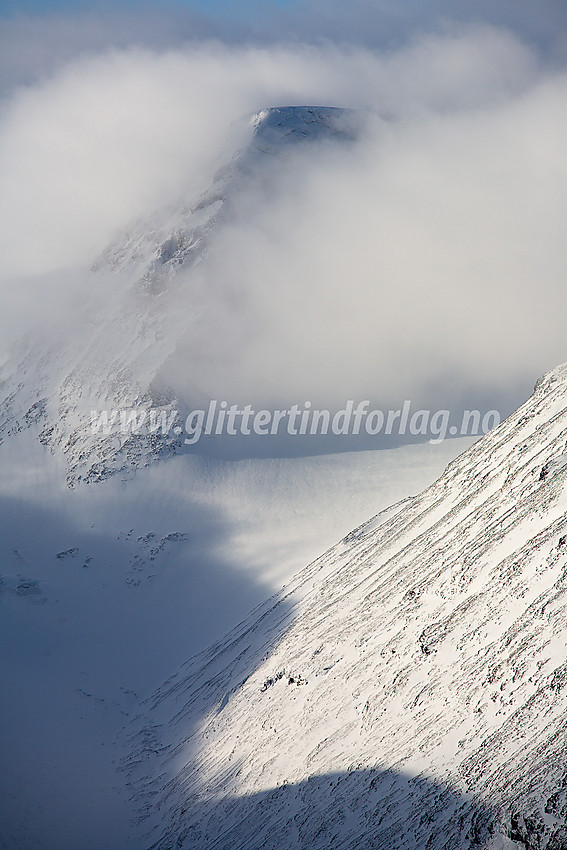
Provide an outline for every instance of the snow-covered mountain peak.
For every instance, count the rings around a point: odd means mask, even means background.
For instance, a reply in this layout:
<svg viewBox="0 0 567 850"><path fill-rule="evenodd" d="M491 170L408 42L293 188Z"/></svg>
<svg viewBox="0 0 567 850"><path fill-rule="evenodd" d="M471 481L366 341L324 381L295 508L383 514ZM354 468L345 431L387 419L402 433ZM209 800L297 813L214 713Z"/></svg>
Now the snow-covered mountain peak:
<svg viewBox="0 0 567 850"><path fill-rule="evenodd" d="M97 260L86 283L78 317L71 314L67 327L48 343L26 342L2 368L0 379L0 440L32 427L41 443L66 456L69 484L98 481L119 471L124 473L175 453L183 446L183 438L174 433L114 435L91 433L91 410L155 409L157 417L169 417L177 409L183 422L188 411L162 374L162 366L174 355L185 326L170 322L179 300L172 296L173 305L162 296L174 285L183 288L183 307L188 321L204 307L191 292L192 270L205 262L214 240L233 213L234 201L255 181L269 182L277 173L278 158L299 144L346 143L356 140L365 117L355 110L326 107L291 106L265 109L245 120L247 143L236 151L229 149L206 190L193 197L182 196L180 200L146 220L133 223ZM179 284L179 271L185 275Z"/></svg>
<svg viewBox="0 0 567 850"><path fill-rule="evenodd" d="M544 394L548 392L548 389L558 384L560 389L563 388L566 393L567 391L567 363L563 363L543 375L536 383L534 390L534 392Z"/></svg>
<svg viewBox="0 0 567 850"><path fill-rule="evenodd" d="M125 733L128 754L122 762L140 803L147 844L155 848L324 848L381 847L396 848L561 848L567 839L566 760L564 742L567 600L567 368L565 363L539 380L533 395L518 411L449 465L443 476L420 495L407 499L367 522L302 571L280 595L269 600L223 640L190 661L140 706L140 716Z"/></svg>
<svg viewBox="0 0 567 850"><path fill-rule="evenodd" d="M184 198L177 208L170 209L162 213L163 220L142 221L120 236L95 264L96 269L110 268L115 270L134 269L147 287L160 290L168 276L182 266L186 267L201 262L206 253L211 235L226 214L226 208L248 183L260 174L265 178L274 167L272 159L301 143L342 142L356 141L362 127L365 114L356 110L331 107L289 106L263 109L245 121L249 129L247 143L237 151L228 151L211 180L210 186L195 199Z"/></svg>
<svg viewBox="0 0 567 850"><path fill-rule="evenodd" d="M286 106L261 110L252 117L251 124L254 130L254 136L251 146L264 151L269 150L276 151L281 149L282 145L306 140L327 139L331 137L337 137L347 140L353 140L357 138L360 128L361 114L355 110L335 107L315 106Z"/></svg>

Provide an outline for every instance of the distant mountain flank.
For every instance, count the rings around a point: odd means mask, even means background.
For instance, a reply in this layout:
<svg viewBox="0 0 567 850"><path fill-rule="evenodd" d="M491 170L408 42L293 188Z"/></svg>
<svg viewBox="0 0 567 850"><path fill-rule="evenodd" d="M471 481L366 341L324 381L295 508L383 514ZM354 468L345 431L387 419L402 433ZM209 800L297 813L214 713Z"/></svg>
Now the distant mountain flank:
<svg viewBox="0 0 567 850"><path fill-rule="evenodd" d="M183 447L183 435L155 433L106 434L92 432L90 411L150 409L166 419L177 409L182 423L190 409L187 401L181 401L162 373L164 364L175 354L180 339L166 319L176 301L175 287L188 287L187 277L179 282L179 271L187 272L205 261L216 233L231 216L233 199L254 181L270 181L278 157L302 144L352 142L357 138L365 115L360 111L329 107L291 106L264 109L247 120L249 142L244 148L230 153L213 178L208 190L194 198L184 198L178 206L156 213L151 219L134 223L98 258L84 286L76 326L63 328L56 341L25 341L0 372L0 440L31 427L41 443L65 456L68 485L96 482L118 472L124 473L176 453ZM201 307L196 296L185 300L197 315ZM204 390L195 384L195 404L201 400Z"/></svg>
<svg viewBox="0 0 567 850"><path fill-rule="evenodd" d="M131 270L134 266L143 285L157 291L181 265L190 266L200 262L206 253L210 236L230 212L231 199L240 192L249 181L267 176L274 166L270 158L279 156L301 144L332 141L353 142L359 136L365 113L356 110L333 107L288 106L263 109L248 119L249 130L251 137L247 146L233 154L217 171L209 188L200 196L173 213L158 229L147 221L135 225L106 250L95 264L95 269Z"/></svg>
<svg viewBox="0 0 567 850"><path fill-rule="evenodd" d="M567 847L566 659L567 595L567 367L567 363L546 374L520 409L453 462L432 486L370 519L297 575L281 594L270 599L224 639L191 660L144 701L120 740L124 755L121 765L140 811L139 832L148 849L277 850L359 848L549 850Z"/></svg>

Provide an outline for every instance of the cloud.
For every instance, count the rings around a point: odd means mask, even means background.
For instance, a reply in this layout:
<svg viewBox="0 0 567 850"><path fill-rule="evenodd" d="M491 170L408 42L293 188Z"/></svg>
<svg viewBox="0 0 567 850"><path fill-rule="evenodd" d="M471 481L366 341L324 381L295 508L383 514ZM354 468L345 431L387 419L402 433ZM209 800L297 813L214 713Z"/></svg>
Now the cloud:
<svg viewBox="0 0 567 850"><path fill-rule="evenodd" d="M565 358L561 323L567 304L564 280L566 258L560 223L567 213L563 151L567 133L560 106L567 93L567 79L560 77L543 81L516 97L471 110L415 113L398 120L373 120L356 150L303 152L286 164L267 198L257 193L240 199L240 215L222 234L203 273L203 287L223 294L216 305L210 300L185 360L185 370L198 349L202 381L215 398L270 398L272 403L317 398L332 404L348 398L387 398L400 404L401 397L448 404L468 392L478 398L494 392L504 405L514 404L518 385Z"/></svg>
<svg viewBox="0 0 567 850"><path fill-rule="evenodd" d="M289 43L354 45L373 50L397 49L413 36L471 26L490 25L507 29L551 61L565 61L567 50L563 0L540 0L536 7L531 0L478 0L473 4L464 0L433 0L427 3L362 0L293 0L269 3L250 0L237 4L205 2L201 0L171 0L131 3L126 0L117 0L111 4L88 0L63 10L62 4L55 1L37 5L42 11L25 14L23 4L14 4L10 15L4 10L0 32L0 86L5 90L21 84L30 84L56 71L61 65L111 48L143 47L152 50L174 49L205 40L219 40L226 44L263 47Z"/></svg>
<svg viewBox="0 0 567 850"><path fill-rule="evenodd" d="M444 28L472 26L483 24L505 28L548 55L565 58L566 50L564 7L561 0L544 0L536 6L529 0L478 0L474 4L464 0L431 0L427 3L408 0L402 3L388 0L352 0L347 4L339 0L306 0L285 6L275 14L272 10L265 32L276 26L279 32L305 39L322 38L380 48L402 44L410 33L426 33Z"/></svg>
<svg viewBox="0 0 567 850"><path fill-rule="evenodd" d="M474 392L505 398L530 385L535 374L563 359L560 318L565 312L563 239L557 223L564 220L565 75L544 67L536 52L510 33L484 26L412 39L402 48L382 50L324 45L241 47L210 42L165 52L140 48L109 51L64 65L53 77L14 92L5 102L0 130L3 193L0 210L1 257L4 269L4 300L11 295L11 281L48 273L25 296L36 313L52 301L50 280L58 279L54 308L66 315L66 291L76 297L83 280L69 270L87 266L124 225L178 199L189 200L208 185L217 166L245 141L242 118L265 106L314 103L366 109L375 114L355 149L302 149L272 175L269 194L252 187L236 200L233 220L219 232L206 263L192 275L189 298L171 304L169 329L178 341L177 355L162 369L179 393L188 395L196 385L214 397L302 401L316 394L330 404L364 396L434 398L449 404Z"/></svg>
<svg viewBox="0 0 567 850"><path fill-rule="evenodd" d="M209 39L221 39L227 43L243 36L240 27L235 24L212 19L196 8L186 8L173 2L160 4L116 2L111 5L91 3L87 0L84 4L78 4L71 10L61 11L56 2L51 10L46 3L41 14L14 13L1 19L0 38L0 87L5 92L23 85L30 85L46 79L64 65L114 49L121 50L136 47L162 51Z"/></svg>
<svg viewBox="0 0 567 850"><path fill-rule="evenodd" d="M430 38L397 53L382 55L370 51L327 47L230 48L214 42L182 51L155 52L142 49L112 51L65 66L52 79L19 91L6 103L0 133L1 173L3 194L0 211L0 248L6 272L43 272L74 263L103 249L117 227L169 201L177 190L190 192L197 175L209 174L221 155L231 126L245 115L267 105L311 102L395 111L428 108L466 108L527 84L534 72L531 54L508 36L488 30L481 34L453 39Z"/></svg>

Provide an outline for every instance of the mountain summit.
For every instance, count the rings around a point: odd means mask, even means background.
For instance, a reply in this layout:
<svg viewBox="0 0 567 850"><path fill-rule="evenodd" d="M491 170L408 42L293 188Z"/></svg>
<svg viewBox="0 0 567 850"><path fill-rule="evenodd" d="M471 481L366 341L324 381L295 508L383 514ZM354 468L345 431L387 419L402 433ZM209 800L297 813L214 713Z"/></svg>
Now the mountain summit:
<svg viewBox="0 0 567 850"><path fill-rule="evenodd" d="M32 428L40 442L66 457L68 485L97 482L113 474L139 468L181 450L184 436L130 433L125 436L91 432L91 410L152 409L167 419L175 408L183 418L207 391L195 384L193 399L180 400L162 371L165 363L178 356L178 347L188 327L208 304L200 302L190 272L205 262L215 238L234 213L235 200L252 185L268 188L278 171L278 161L301 145L351 143L358 137L365 115L355 110L326 107L294 106L265 109L243 121L235 136L246 141L237 151L229 150L206 190L195 197L183 197L178 203L128 227L94 264L66 323L48 338L24 342L13 354L0 373L0 441L11 434ZM191 373L194 363L182 362L182 371ZM181 324L171 320L181 311Z"/></svg>
<svg viewBox="0 0 567 850"><path fill-rule="evenodd" d="M567 577L567 363L540 379L531 398L513 415L448 466L442 477L420 495L404 500L366 522L302 571L282 593L266 602L226 638L193 659L141 704L139 716L123 734L127 753L122 763L138 803L147 847L267 850L351 848L522 848L556 850L567 846L567 763L565 754Z"/></svg>
<svg viewBox="0 0 567 850"><path fill-rule="evenodd" d="M133 272L143 287L154 292L160 292L180 267L188 268L201 262L207 252L211 238L220 223L230 217L233 200L253 181L270 179L279 158L305 143L354 142L359 135L365 114L356 110L333 107L289 106L269 108L259 111L245 121L244 135L249 137L247 143L235 153L229 153L225 162L220 165L209 186L200 196L163 213L164 221L143 221L133 225L108 248L95 264L95 269Z"/></svg>

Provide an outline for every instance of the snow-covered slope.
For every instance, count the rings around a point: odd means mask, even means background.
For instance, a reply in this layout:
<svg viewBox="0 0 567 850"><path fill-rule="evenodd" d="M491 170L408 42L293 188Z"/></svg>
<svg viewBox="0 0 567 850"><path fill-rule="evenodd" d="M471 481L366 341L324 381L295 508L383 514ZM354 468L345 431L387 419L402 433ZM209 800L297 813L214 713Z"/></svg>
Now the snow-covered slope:
<svg viewBox="0 0 567 850"><path fill-rule="evenodd" d="M90 409L149 407L167 413L179 404L174 391L162 378L161 368L175 349L179 337L163 331L173 307L201 309L192 289L193 272L214 250L214 235L231 216L232 202L256 180L268 187L282 157L305 141L346 142L356 136L357 114L342 110L295 107L261 112L246 129L249 144L227 161L203 193L133 227L112 246L85 277L77 272L72 306L61 302L61 321L39 330L2 367L0 390L0 643L7 648L2 660L3 697L0 707L4 741L0 790L0 846L9 850L140 850L138 839L129 837L128 812L112 763L112 742L140 696L154 689L168 670L222 635L308 561L373 511L428 485L473 438L398 447L390 451L338 452L334 455L221 458L179 452L179 436L91 434Z"/></svg>
<svg viewBox="0 0 567 850"><path fill-rule="evenodd" d="M567 583L567 368L564 364L539 381L532 397L510 418L450 464L443 476L420 495L403 501L363 524L297 575L284 591L255 610L240 626L183 667L145 701L122 738L127 753L121 762L140 810L140 845L156 848L247 848L412 848L562 848L567 846L567 761L565 753Z"/></svg>
<svg viewBox="0 0 567 850"><path fill-rule="evenodd" d="M243 149L237 151L219 168L210 185L198 198L163 213L164 222L142 221L133 226L108 248L95 264L96 269L124 270L137 277L142 287L155 292L163 289L181 266L190 267L203 261L216 226L230 217L234 199L252 181L270 181L270 174L278 164L273 161L302 143L335 141L344 142L353 141L357 138L364 119L363 114L355 110L329 107L292 106L265 109L255 114L247 121L249 140Z"/></svg>
<svg viewBox="0 0 567 850"><path fill-rule="evenodd" d="M187 455L168 458L131 474L125 482L117 474L90 486L66 487L65 459L35 441L30 428L8 438L0 447L0 640L2 659L0 818L0 848L10 850L140 850L140 842L129 835L130 810L113 765L115 737L142 696L156 687L168 672L221 636L311 559L373 511L424 487L440 474L447 462L470 443L470 438L371 452L341 453L329 456L231 461Z"/></svg>
<svg viewBox="0 0 567 850"><path fill-rule="evenodd" d="M230 150L206 189L195 197L185 198L147 220L136 222L100 257L77 291L76 303L61 310L68 320L42 340L41 335L17 349L0 371L0 440L31 427L38 440L52 451L62 451L66 459L68 484L97 482L117 472L125 473L184 450L183 434L150 432L145 426L139 434L91 433L91 410L154 410L157 418L179 412L177 421L183 424L192 404L211 399L206 387L194 386L194 397L180 399L163 373L163 365L174 356L182 336L206 307L194 287L191 271L204 262L222 222L230 221L234 200L253 185L268 185L277 173L279 160L302 143L343 143L355 140L364 116L359 112L328 107L283 107L263 110L244 123L234 138L248 140L240 150ZM183 372L191 375L195 364L183 361ZM171 319L181 310L184 314L179 325Z"/></svg>

